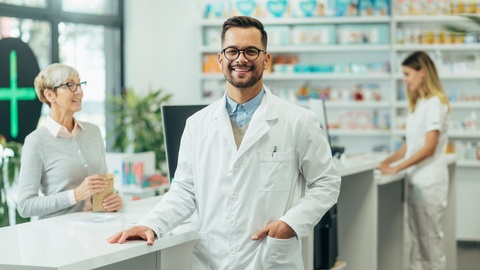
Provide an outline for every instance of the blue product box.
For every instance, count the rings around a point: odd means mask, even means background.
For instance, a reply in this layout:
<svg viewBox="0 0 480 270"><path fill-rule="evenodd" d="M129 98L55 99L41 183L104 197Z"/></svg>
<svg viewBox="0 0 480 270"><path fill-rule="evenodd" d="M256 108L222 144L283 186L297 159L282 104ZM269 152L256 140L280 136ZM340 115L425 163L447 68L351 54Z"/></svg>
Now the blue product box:
<svg viewBox="0 0 480 270"><path fill-rule="evenodd" d="M230 16L230 8L229 1L217 0L204 0L203 2L204 18L209 19L221 18L225 18Z"/></svg>
<svg viewBox="0 0 480 270"><path fill-rule="evenodd" d="M341 25L337 27L337 42L340 44L388 44L389 40L389 26L382 24L375 24L373 25Z"/></svg>
<svg viewBox="0 0 480 270"><path fill-rule="evenodd" d="M211 28L207 28L204 32L204 46L214 46L219 47L221 44L221 29L216 27L209 27Z"/></svg>
<svg viewBox="0 0 480 270"><path fill-rule="evenodd" d="M335 70L334 69L333 65L328 65L325 64L321 65L314 65L311 67L311 71L317 73L331 73Z"/></svg>
<svg viewBox="0 0 480 270"><path fill-rule="evenodd" d="M374 15L374 8L373 1L375 0L359 0L359 12L358 12L360 16L370 16Z"/></svg>
<svg viewBox="0 0 480 270"><path fill-rule="evenodd" d="M302 64L295 64L294 67L294 72L297 73L307 73L312 71L310 65Z"/></svg>
<svg viewBox="0 0 480 270"><path fill-rule="evenodd" d="M335 16L354 16L358 15L358 0L336 0L335 5Z"/></svg>
<svg viewBox="0 0 480 270"><path fill-rule="evenodd" d="M313 44L335 44L336 39L335 26L333 25L309 25L307 26L296 26L292 27L291 34L291 43L297 45L304 44L308 45Z"/></svg>
<svg viewBox="0 0 480 270"><path fill-rule="evenodd" d="M317 1L315 0L292 0L290 1L291 5L291 11L292 17L312 17L317 16L319 11Z"/></svg>
<svg viewBox="0 0 480 270"><path fill-rule="evenodd" d="M373 0L373 4L374 14L378 16L386 16L390 14L390 1L388 0Z"/></svg>
<svg viewBox="0 0 480 270"><path fill-rule="evenodd" d="M255 16L257 15L259 6L256 0L233 0L232 3L232 12L234 16Z"/></svg>
<svg viewBox="0 0 480 270"><path fill-rule="evenodd" d="M290 28L287 26L265 26L265 30L268 34L268 40L269 46L280 46L289 45L290 43Z"/></svg>
<svg viewBox="0 0 480 270"><path fill-rule="evenodd" d="M260 16L266 18L280 18L289 17L290 15L289 1L285 0L258 0L259 2Z"/></svg>

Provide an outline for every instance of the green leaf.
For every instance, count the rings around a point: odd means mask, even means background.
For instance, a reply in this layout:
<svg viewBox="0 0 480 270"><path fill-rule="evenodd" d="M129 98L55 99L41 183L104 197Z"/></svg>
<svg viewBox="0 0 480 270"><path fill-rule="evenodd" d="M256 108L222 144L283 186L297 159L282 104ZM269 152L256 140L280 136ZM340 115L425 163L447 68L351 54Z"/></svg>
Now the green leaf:
<svg viewBox="0 0 480 270"><path fill-rule="evenodd" d="M142 95L137 93L131 89L127 89L121 98L113 98L108 100L107 108L115 117L113 132L107 133L107 138L113 138L112 146L115 150L124 151L131 146L135 152L155 151L156 159L156 168L160 170L165 162L165 150L162 123L161 106L166 103L171 99L171 95L166 93L161 90L151 91Z"/></svg>

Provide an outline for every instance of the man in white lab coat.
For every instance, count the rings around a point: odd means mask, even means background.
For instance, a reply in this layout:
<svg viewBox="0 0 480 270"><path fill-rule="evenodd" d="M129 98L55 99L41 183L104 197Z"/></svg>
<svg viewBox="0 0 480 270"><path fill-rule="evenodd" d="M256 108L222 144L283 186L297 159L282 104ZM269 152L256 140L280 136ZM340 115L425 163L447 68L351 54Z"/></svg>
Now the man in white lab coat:
<svg viewBox="0 0 480 270"><path fill-rule="evenodd" d="M198 214L199 230L192 257L192 269L303 269L301 239L307 236L325 213L337 202L340 186L340 177L334 165L328 143L313 112L287 102L273 95L262 82L263 71L269 68L271 57L266 51L267 35L260 21L249 17L233 17L224 22L222 34L222 50L218 55L218 62L226 79L226 92L223 98L213 103L189 118L182 136L177 168L171 188L161 201L135 226L118 233L107 239L111 243L123 243L129 238L142 237L151 246L156 236L165 233L183 222L196 210Z"/></svg>

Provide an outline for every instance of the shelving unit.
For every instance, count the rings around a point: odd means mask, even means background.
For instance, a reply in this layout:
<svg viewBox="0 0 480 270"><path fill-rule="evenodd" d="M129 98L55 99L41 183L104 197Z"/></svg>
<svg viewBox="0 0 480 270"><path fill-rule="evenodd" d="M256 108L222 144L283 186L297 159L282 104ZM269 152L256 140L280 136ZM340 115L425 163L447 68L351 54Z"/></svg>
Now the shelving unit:
<svg viewBox="0 0 480 270"><path fill-rule="evenodd" d="M277 55L296 55L300 63L330 63L335 64L366 63L370 60L387 61L390 66L389 72L356 74L350 73L296 73L292 72L284 73L273 72L264 74L264 82L276 94L301 106L308 107L308 102L295 100L294 92L303 85L308 85L311 89L328 87L332 90L352 89L359 84L377 84L382 97L381 101L361 102L341 99L336 101L330 100L326 102L329 123L338 123L339 115L351 112L378 114L379 126L376 130L357 129L353 130L343 128L329 129L333 144L345 146L347 152L370 152L374 147L381 150L392 151L400 145L405 132L397 129L406 114L407 102L399 97L406 95L400 65L405 56L414 51L423 50L431 53L437 66L442 83L451 102L452 111L449 137L452 142L458 141L465 143L480 142L480 130L468 130L458 129L473 111L480 117L480 103L478 91L480 83L480 36L476 43L468 44L399 44L397 36L410 29L431 29L442 30L444 25L451 24L472 27L468 20L460 16L433 15L417 16L401 16L393 14L388 16L356 17L326 17L266 19L260 18L266 28L283 26L290 28L308 26L341 26L359 24L388 25L389 37L387 44L308 44L296 45L288 44L281 46L269 43L268 52L272 54L272 58ZM218 98L224 92L224 77L220 74L201 74L200 79L204 89L220 88L219 93L215 92L203 102L208 103ZM480 166L478 161L465 160L460 156L458 164L458 176L473 177L478 174ZM203 19L199 22L202 34L209 29L216 28L220 29L224 19ZM480 230L458 228L458 239L480 240ZM461 208L468 209L470 205L465 205L458 201L459 214L458 223L467 224L472 227L480 228L480 217L477 223L467 222L470 213L462 213ZM219 41L212 46L205 45L205 35L203 34L199 51L199 55L216 54L220 50ZM470 66L458 67L454 61L461 58L477 59ZM461 95L474 95L477 99L460 98ZM462 188L462 177L457 177L460 191ZM475 185L476 189L480 188L480 181ZM385 125L389 126L388 130L383 129ZM474 202L480 203L480 198Z"/></svg>
<svg viewBox="0 0 480 270"><path fill-rule="evenodd" d="M274 56L278 54L286 54L305 55L312 58L327 58L332 54L337 54L337 61L344 62L368 53L376 55L382 54L383 59L387 60L391 67L389 73L363 73L359 74L325 73L299 73L291 72L283 73L273 72L264 74L265 83L274 90L284 84L290 91L303 85L320 85L334 88L338 85L343 87L357 83L376 83L380 85L383 98L381 102L363 102L327 101L326 105L331 122L339 111L356 109L361 110L380 110L389 115L390 131L381 130L371 131L357 130L353 133L348 130L331 130L331 135L340 137L379 136L390 138L389 142L383 141L390 150L395 146L396 136L400 135L393 127L399 112L407 107L406 101L398 101L399 92L404 91L403 78L398 66L402 58L401 54L409 53L418 50L423 50L440 54L459 53L480 51L480 43L472 44L398 44L396 39L397 29L405 25L426 24L464 23L466 19L459 16L393 16L351 17L324 17L302 18L261 19L265 26L284 26L293 27L300 26L323 25L376 24L389 25L389 44L323 44L317 45L305 44L299 45L269 46L268 51ZM470 71L462 73L445 72L439 68L442 80L446 84L450 81L467 81L480 82L480 72ZM452 102L452 108L459 110L473 110L478 109L479 102ZM223 23L223 19L204 20L200 21L202 32L207 28L218 27ZM201 74L201 81L218 81L223 83L223 74ZM206 46L202 39L200 50L201 55L218 53L219 47ZM452 133L452 137L474 139L478 134L462 134ZM340 138L334 138L339 143L350 143ZM305 103L298 102L301 106L308 107ZM217 99L218 95L211 99Z"/></svg>

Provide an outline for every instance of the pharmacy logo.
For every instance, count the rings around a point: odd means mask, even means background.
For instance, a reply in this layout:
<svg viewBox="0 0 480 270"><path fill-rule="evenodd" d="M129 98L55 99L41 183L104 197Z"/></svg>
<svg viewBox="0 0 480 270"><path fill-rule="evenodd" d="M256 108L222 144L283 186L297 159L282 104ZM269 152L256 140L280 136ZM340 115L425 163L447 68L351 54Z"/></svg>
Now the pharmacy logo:
<svg viewBox="0 0 480 270"><path fill-rule="evenodd" d="M17 56L16 51L10 51L10 88L0 88L0 100L6 100L10 101L10 117L11 137L15 139L18 135L18 100L34 100L36 97L35 91L33 87L29 87L21 88L18 87L17 66Z"/></svg>
<svg viewBox="0 0 480 270"><path fill-rule="evenodd" d="M28 46L22 40L14 38L8 38L0 40L0 134L4 135L7 140L14 140L23 143L25 137L36 128L40 115L42 105L37 99L33 84L35 78L39 71L37 60Z"/></svg>

